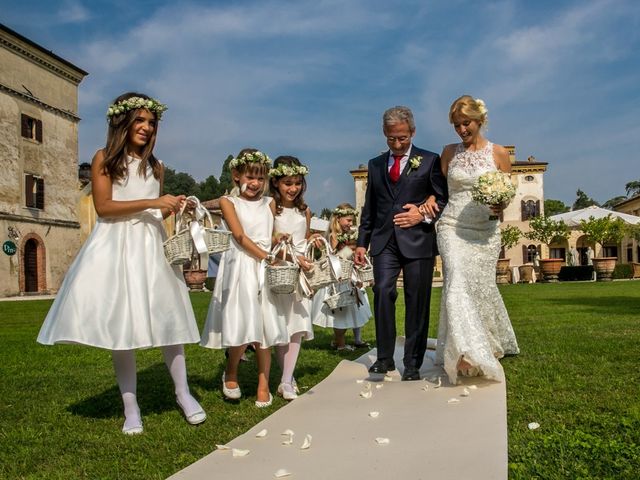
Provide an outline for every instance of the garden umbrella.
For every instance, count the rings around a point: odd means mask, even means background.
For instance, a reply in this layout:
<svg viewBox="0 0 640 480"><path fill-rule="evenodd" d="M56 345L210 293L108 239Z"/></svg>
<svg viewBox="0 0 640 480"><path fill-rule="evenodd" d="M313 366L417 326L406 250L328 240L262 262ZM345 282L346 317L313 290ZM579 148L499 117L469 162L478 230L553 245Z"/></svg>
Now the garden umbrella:
<svg viewBox="0 0 640 480"><path fill-rule="evenodd" d="M620 218L628 224L640 224L640 216L631 215L606 209L594 205L586 208L568 212L551 216L550 218L557 221L562 220L570 227L579 227L581 219L582 220L588 221L590 217L599 218L607 217L609 214L613 218Z"/></svg>

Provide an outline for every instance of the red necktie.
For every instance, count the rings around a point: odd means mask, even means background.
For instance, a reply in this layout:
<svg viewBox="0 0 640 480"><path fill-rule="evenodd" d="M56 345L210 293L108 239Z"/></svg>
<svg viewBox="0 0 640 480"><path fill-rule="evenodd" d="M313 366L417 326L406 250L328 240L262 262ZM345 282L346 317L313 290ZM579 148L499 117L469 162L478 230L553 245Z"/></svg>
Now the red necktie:
<svg viewBox="0 0 640 480"><path fill-rule="evenodd" d="M389 176L391 181L394 183L396 183L400 177L400 162L404 155L392 155L394 159L394 162L389 172Z"/></svg>

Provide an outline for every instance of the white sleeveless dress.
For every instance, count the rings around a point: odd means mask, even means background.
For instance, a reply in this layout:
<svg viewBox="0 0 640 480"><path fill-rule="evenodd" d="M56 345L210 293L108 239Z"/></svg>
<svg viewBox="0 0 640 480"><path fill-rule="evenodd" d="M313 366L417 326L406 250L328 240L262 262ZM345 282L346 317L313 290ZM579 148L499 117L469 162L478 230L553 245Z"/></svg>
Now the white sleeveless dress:
<svg viewBox="0 0 640 480"><path fill-rule="evenodd" d="M359 297L360 303L334 310L332 310L324 303L324 299L332 294L331 287L326 287L317 291L312 300L311 316L313 324L325 328L348 329L359 328L366 324L372 316L372 312L370 306L367 294L364 288L356 289ZM343 291L355 288L349 280L336 284L337 291ZM352 260L353 256L353 251L347 246L342 249L336 254Z"/></svg>
<svg viewBox="0 0 640 480"><path fill-rule="evenodd" d="M123 350L198 342L199 336L193 311L180 267L171 267L164 257L163 242L166 238L160 209L149 209L141 213L125 217L104 218L99 217L91 233L70 267L36 340L42 344L77 343L114 350ZM137 174L140 160L129 157L128 174L122 181L113 183L112 200L132 200L158 198L161 186L149 167L145 178Z"/></svg>
<svg viewBox="0 0 640 480"><path fill-rule="evenodd" d="M448 377L454 385L457 381L457 366L461 357L478 369L487 378L498 381L503 379L503 371L498 359L507 354L519 354L517 341L501 296L496 285L495 272L501 244L499 222L489 219L491 212L489 208L472 200L471 190L478 177L485 172L497 170L493 156L493 145L489 143L479 151L465 151L462 144L458 145L448 168L448 180L449 199L436 226L438 248L443 261L444 279L440 311L438 339L436 353L436 364L443 364Z"/></svg>
<svg viewBox="0 0 640 480"><path fill-rule="evenodd" d="M302 296L294 292L290 294L281 294L273 295L273 304L274 314L282 321L286 323L289 337L296 333L303 332L305 340L310 340L314 338L313 328L311 320L311 299ZM294 247L298 255L304 255L306 246L307 220L304 212L300 212L297 208L283 208L282 213L275 216L274 225L274 232L291 234Z"/></svg>
<svg viewBox="0 0 640 480"><path fill-rule="evenodd" d="M260 343L262 348L290 343L285 322L273 315L273 295L266 284L263 263L245 252L232 237L230 249L222 253L214 289L200 343L203 347L219 349L256 342ZM267 251L271 250L271 242L274 220L269 204L272 200L269 196L253 201L246 200L241 197L228 196L227 199L233 203L236 214L246 235L261 248Z"/></svg>

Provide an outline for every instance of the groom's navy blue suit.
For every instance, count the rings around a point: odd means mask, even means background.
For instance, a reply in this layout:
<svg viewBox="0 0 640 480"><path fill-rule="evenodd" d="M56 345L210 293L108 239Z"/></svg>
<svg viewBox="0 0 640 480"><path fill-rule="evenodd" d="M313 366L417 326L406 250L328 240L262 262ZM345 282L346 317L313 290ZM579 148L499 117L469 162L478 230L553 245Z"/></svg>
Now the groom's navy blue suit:
<svg viewBox="0 0 640 480"><path fill-rule="evenodd" d="M403 362L405 367L420 368L425 355L429 321L429 309L434 262L437 251L434 223L421 222L414 226L404 229L394 225L393 219L396 214L407 212L402 207L406 204L421 205L429 195L434 195L441 210L444 206L447 198L446 180L441 171L440 158L437 154L412 146L409 157L422 156L421 164L413 170L409 159L396 184L392 182L388 173L389 151L368 162L368 180L365 201L361 216L357 245L368 249L373 261L374 275L374 309L378 360L392 360L395 347L396 330L395 323L396 282L401 270L403 274L405 303L405 332L406 340Z"/></svg>

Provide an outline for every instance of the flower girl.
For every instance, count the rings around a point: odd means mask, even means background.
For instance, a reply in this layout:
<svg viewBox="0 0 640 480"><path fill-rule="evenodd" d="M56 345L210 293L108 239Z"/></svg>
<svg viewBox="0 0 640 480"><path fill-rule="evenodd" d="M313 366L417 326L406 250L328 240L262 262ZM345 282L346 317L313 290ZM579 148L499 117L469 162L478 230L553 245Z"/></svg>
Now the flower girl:
<svg viewBox="0 0 640 480"><path fill-rule="evenodd" d="M267 177L271 161L264 153L252 148L244 148L229 164L233 180L236 186L231 195L223 197L220 202L224 222L232 234L231 248L223 253L201 340L201 346L219 349L228 348L228 356L225 371L222 377L222 390L226 398L235 400L241 398L241 390L238 383L238 369L240 360L248 344L255 345L258 368L258 385L255 406L260 407L271 406L272 398L268 385L271 356L270 346L285 344L289 341L286 325L272 315L271 295L265 283L265 265L275 260L270 252L274 221L275 205L271 198L263 196L267 187Z"/></svg>
<svg viewBox="0 0 640 480"><path fill-rule="evenodd" d="M348 328L352 328L354 333L354 348L368 347L367 343L361 339L361 327L368 322L372 314L365 289L354 287L351 281L343 281L338 284L338 290L356 289L358 300L356 304L332 311L324 302L329 292L326 288L318 291L313 298L312 309L313 324L323 327L334 327L334 340L332 344L337 350L354 350L352 346L346 344L345 334ZM349 203L342 203L333 209L327 234L330 246L338 255L351 260L356 244L357 232L352 229L355 223L356 211Z"/></svg>
<svg viewBox="0 0 640 480"><path fill-rule="evenodd" d="M98 219L94 229L69 269L38 336L38 342L49 345L56 343L78 343L111 350L115 372L124 404L125 423L122 429L125 434L138 434L144 431L136 396L136 370L135 349L160 346L174 383L177 402L189 423L198 424L206 419L205 413L189 392L183 343L197 343L199 336L187 289L179 268L170 266L164 257L163 242L166 236L162 223L163 218L179 210L185 200L184 196L161 195L164 166L153 154L159 120L167 107L154 99L140 93L127 93L117 97L108 110L107 146L96 153L92 162L92 195Z"/></svg>
<svg viewBox="0 0 640 480"><path fill-rule="evenodd" d="M274 226L274 242L285 240L292 243L300 267L308 270L312 264L304 257L307 240L310 236L311 213L303 198L306 187L305 176L309 169L293 156L280 156L274 160L274 167L270 171L270 192L275 201L276 211ZM282 345L275 348L282 371L282 377L277 393L287 400L294 400L297 396L293 375L300 349L302 339L310 340L314 338L311 317L311 300L298 291L291 294L274 295L273 303L276 315L286 323L289 339L288 345Z"/></svg>

